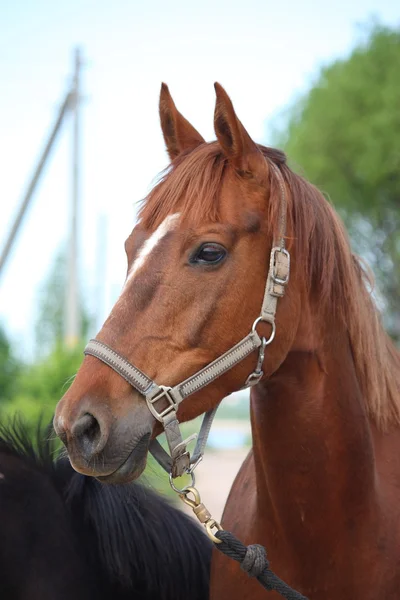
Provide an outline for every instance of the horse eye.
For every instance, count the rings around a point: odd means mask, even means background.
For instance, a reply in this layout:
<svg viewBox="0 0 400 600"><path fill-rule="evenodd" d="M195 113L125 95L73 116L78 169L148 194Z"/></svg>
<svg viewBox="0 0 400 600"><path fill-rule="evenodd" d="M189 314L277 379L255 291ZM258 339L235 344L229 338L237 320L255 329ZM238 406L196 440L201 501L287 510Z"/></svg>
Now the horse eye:
<svg viewBox="0 0 400 600"><path fill-rule="evenodd" d="M227 253L226 249L222 246L218 244L214 243L204 243L200 248L194 255L190 262L193 264L203 264L214 265L222 261L225 257Z"/></svg>

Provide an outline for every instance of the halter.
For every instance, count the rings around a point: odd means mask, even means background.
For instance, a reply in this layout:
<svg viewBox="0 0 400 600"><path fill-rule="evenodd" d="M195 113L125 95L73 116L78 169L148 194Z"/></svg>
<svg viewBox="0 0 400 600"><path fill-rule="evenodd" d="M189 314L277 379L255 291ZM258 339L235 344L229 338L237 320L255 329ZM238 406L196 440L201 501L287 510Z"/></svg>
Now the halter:
<svg viewBox="0 0 400 600"><path fill-rule="evenodd" d="M242 361L255 350L259 350L258 361L255 369L247 378L244 388L256 385L264 375L262 369L266 346L272 342L275 336L275 317L278 298L283 297L290 273L290 254L285 248L286 214L287 206L284 180L278 168L270 162L271 167L279 182L281 206L278 237L274 241L270 256L269 269L260 316L255 320L249 334L221 356L180 383L172 387L159 385L119 353L98 340L90 340L83 353L94 356L110 367L126 380L131 386L144 396L149 410L156 419L162 423L169 448L170 456L157 440L151 440L149 449L156 460L170 475L171 480L185 473L191 474L194 480L193 471L202 459L216 409L209 410L204 416L199 435L194 434L183 441L179 426L177 415L179 405L185 398L198 391ZM269 338L260 337L257 331L257 325L261 322L267 322L273 327ZM197 442L192 456L188 453L187 444L197 438ZM156 405L161 400L167 401L167 407L158 411Z"/></svg>

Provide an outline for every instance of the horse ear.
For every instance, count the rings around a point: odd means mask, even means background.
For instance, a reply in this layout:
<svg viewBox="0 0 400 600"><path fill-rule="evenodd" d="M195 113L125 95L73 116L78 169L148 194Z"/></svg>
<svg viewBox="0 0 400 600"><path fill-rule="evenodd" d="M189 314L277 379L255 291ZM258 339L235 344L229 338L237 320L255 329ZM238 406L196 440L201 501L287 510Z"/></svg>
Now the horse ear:
<svg viewBox="0 0 400 600"><path fill-rule="evenodd" d="M243 172L255 172L262 164L265 169L265 160L261 152L244 127L238 118L234 110L233 105L228 95L222 86L217 81L214 85L216 93L216 103L214 117L214 126L216 135L220 145L225 155L233 165L236 170Z"/></svg>
<svg viewBox="0 0 400 600"><path fill-rule="evenodd" d="M195 128L189 123L177 109L166 84L162 83L160 95L159 108L161 126L168 153L172 161L174 159L185 150L193 148L201 144L205 141Z"/></svg>

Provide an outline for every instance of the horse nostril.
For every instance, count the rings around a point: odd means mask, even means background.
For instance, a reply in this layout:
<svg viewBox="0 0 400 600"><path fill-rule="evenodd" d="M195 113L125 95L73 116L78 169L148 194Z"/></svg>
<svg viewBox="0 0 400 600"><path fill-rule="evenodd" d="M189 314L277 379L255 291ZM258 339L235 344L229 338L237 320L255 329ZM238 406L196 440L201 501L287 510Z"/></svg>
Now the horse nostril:
<svg viewBox="0 0 400 600"><path fill-rule="evenodd" d="M84 436L92 442L96 439L95 438L100 436L100 426L97 420L91 413L86 413L79 418L77 422L73 425L72 434L76 437Z"/></svg>
<svg viewBox="0 0 400 600"><path fill-rule="evenodd" d="M106 440L104 438L99 421L95 417L95 416L89 413L84 413L74 424L71 430L72 435L80 446L85 457L88 461L95 454L100 452L104 446Z"/></svg>

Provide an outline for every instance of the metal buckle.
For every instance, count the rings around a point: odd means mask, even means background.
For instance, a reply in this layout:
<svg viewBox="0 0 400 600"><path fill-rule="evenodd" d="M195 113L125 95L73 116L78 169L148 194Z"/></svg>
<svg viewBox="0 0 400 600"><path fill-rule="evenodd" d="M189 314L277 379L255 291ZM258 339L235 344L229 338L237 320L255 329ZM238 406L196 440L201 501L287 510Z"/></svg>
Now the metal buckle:
<svg viewBox="0 0 400 600"><path fill-rule="evenodd" d="M178 453L178 450L182 449L180 448L185 448L188 444L197 439L198 435L197 433L194 433L189 436L189 437L185 439L181 442L175 446L174 450Z"/></svg>
<svg viewBox="0 0 400 600"><path fill-rule="evenodd" d="M163 422L164 417L173 411L177 411L178 406L170 392L172 388L168 386L159 385L160 389L155 396L151 397L146 396L146 402L149 409L155 418L161 422ZM169 404L163 411L159 413L156 409L154 404L158 401L165 397Z"/></svg>
<svg viewBox="0 0 400 600"><path fill-rule="evenodd" d="M193 470L190 464L190 453L187 449L188 444L196 439L198 435L197 433L194 433L171 449L171 456L172 460L171 473L172 478L185 474L191 474Z"/></svg>
<svg viewBox="0 0 400 600"><path fill-rule="evenodd" d="M290 274L290 254L286 249L278 247L274 247L272 250L273 261L272 270L272 280L277 284L281 285L285 285L288 283ZM276 259L276 255L278 252L282 253L287 259L287 263L288 270L287 274L285 278L280 278L276 273L277 268Z"/></svg>
<svg viewBox="0 0 400 600"><path fill-rule="evenodd" d="M183 458L187 458L188 466L185 473L189 473L193 470L190 466L190 453L187 449L187 445L198 438L198 433L194 433L184 440L175 446L171 455L173 462L173 466L179 460L180 462Z"/></svg>

